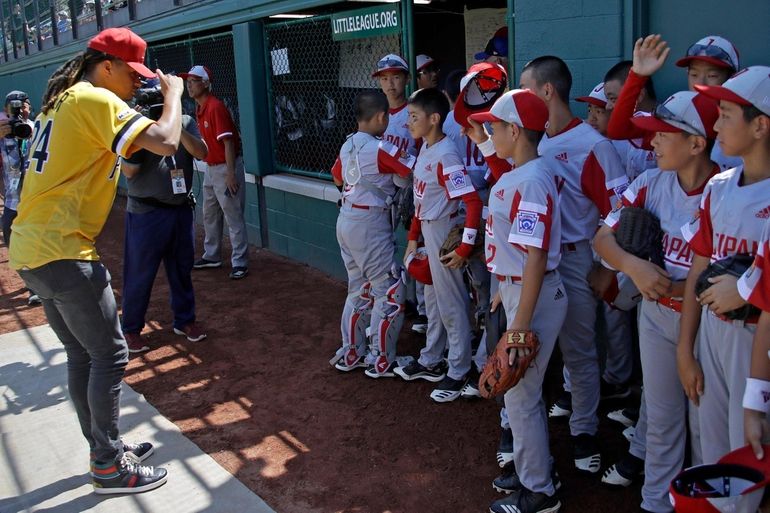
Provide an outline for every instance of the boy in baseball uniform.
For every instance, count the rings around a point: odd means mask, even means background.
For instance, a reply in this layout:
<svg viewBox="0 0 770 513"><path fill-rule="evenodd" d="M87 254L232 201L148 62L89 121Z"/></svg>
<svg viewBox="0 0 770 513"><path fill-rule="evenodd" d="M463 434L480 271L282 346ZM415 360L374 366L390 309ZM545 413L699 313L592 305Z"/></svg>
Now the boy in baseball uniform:
<svg viewBox="0 0 770 513"><path fill-rule="evenodd" d="M568 103L572 77L566 64L557 57L545 56L532 60L524 66L520 79L521 88L528 88L544 100L549 110L549 121L545 136L539 143L538 150L553 171L560 197L562 224L561 234L562 256L559 270L570 301L567 316L559 336L560 347L566 368L570 374L572 398L572 414L570 418L574 463L579 470L594 473L600 471L601 459L596 433L598 426L597 410L599 399L600 378L597 351L595 341L596 299L588 281L588 276L593 266L593 252L590 244L600 219L606 216L627 186L628 181L620 159L612 144L587 124L572 114Z"/></svg>
<svg viewBox="0 0 770 513"><path fill-rule="evenodd" d="M652 140L659 167L645 172L632 182L623 194L621 207L610 213L594 239L594 247L605 262L630 277L647 301L642 301L639 319L639 337L647 423L644 462L630 454L614 466L616 473L630 484L644 465L645 481L642 490L642 507L644 511L663 513L672 511L668 495L670 482L682 469L685 453L687 407L685 394L678 376L676 352L685 280L692 261L692 251L681 235L681 226L697 212L701 194L708 180L718 172L718 168L710 159L710 152L715 140L714 124L718 116L718 108L715 101L701 94L685 91L673 95L656 109L655 115L632 118L636 125L655 134ZM616 243L614 231L618 228L622 210L626 207L644 208L654 214L661 223L664 268L626 252Z"/></svg>
<svg viewBox="0 0 770 513"><path fill-rule="evenodd" d="M703 194L699 211L691 222L681 228L695 255L686 283L677 356L680 378L687 394L693 402L698 402L703 463L713 463L726 453L744 445L743 409L739 398L743 396L750 365L752 345L757 319L752 317L744 321L733 321L725 317L725 313L746 303L738 293L735 279L725 275L710 279L712 285L696 298L695 281L710 263L738 254L756 255L765 225L770 201L770 80L770 66L753 66L739 72L721 86L696 86L697 90L720 101L720 115L715 128L724 155L741 157L744 164L717 175L709 181ZM696 358L695 345L696 333L698 337L698 353Z"/></svg>
<svg viewBox="0 0 770 513"><path fill-rule="evenodd" d="M445 95L435 88L418 90L409 99L410 131L414 139L424 139L413 173L415 213L408 236L408 244L404 259L417 250L418 240L422 236L427 251L433 284L425 286L425 299L428 321L426 344L417 360L395 370L404 380L424 379L441 384L430 394L435 402L453 401L459 397L471 365L471 328L469 315L470 303L461 268L470 254L476 239L482 208L482 202L471 181L454 144L441 130L449 110L449 103ZM460 212L461 202L466 206L462 242L458 248L440 258L439 250L453 226L463 222ZM444 370L444 349L448 344L448 370Z"/></svg>
<svg viewBox="0 0 770 513"><path fill-rule="evenodd" d="M348 276L348 293L341 321L342 345L333 359L334 368L346 372L361 367L367 367L365 374L371 378L394 377L393 370L396 364L396 344L403 320L404 302L404 288L399 267L394 262L395 243L391 221L390 207L396 192L394 176L408 177L415 159L407 154L402 157L400 150L380 138L388 125L388 101L383 93L371 90L359 93L355 100L355 108L358 130L346 140L332 169L333 180L342 190L342 202L336 228L337 238Z"/></svg>
<svg viewBox="0 0 770 513"><path fill-rule="evenodd" d="M548 107L531 91L517 89L504 94L487 113L472 114L473 121L491 123L493 132L490 140L481 144L483 153L499 157L490 161L490 166L499 164L500 159L512 158L517 168L503 174L491 190L485 233L485 249L488 268L500 285L492 305L502 304L506 312L508 329L533 331L540 339L540 350L535 361L516 386L506 392L504 397L507 415L513 436L513 468L508 469L508 479L517 475L518 486L509 489L510 495L493 503L489 511L493 513L542 513L559 511L561 505L553 483L545 406L542 396L542 382L562 323L567 313L567 297L557 268L560 260L561 222L558 194L553 176L544 159L538 156L537 146L543 136L548 118ZM511 354L511 364L517 355Z"/></svg>

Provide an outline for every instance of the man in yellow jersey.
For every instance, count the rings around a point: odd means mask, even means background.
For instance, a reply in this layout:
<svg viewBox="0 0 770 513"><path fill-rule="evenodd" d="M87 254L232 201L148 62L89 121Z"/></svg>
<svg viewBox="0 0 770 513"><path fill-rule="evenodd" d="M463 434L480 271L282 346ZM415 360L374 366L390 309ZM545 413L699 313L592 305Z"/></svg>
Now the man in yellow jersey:
<svg viewBox="0 0 770 513"><path fill-rule="evenodd" d="M40 297L50 324L67 352L69 391L84 435L91 449L91 469L95 492L102 494L146 492L163 484L167 478L166 470L138 464L153 452L151 443L127 444L120 439L118 427L120 387L129 353L120 328L109 272L100 262L94 245L111 209L117 186L120 156L128 157L141 147L160 155L174 155L180 140L182 80L157 71L165 101L162 116L156 123L133 110L125 103L140 85L140 78L156 75L143 65L146 43L127 28L109 28L90 39L87 50L61 66L49 80L40 115L36 118L28 156L28 163L10 249L10 264Z"/></svg>

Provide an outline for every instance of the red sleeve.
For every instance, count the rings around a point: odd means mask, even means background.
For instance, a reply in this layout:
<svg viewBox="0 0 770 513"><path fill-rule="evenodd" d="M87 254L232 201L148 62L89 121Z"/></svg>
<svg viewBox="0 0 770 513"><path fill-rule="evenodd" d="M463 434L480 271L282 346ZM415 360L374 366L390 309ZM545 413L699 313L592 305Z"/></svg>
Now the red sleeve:
<svg viewBox="0 0 770 513"><path fill-rule="evenodd" d="M643 139L643 149L652 149L650 144L651 134L635 126L631 121L636 109L637 100L647 81L648 77L638 75L629 70L629 74L622 88L618 98L611 113L607 128L607 137L616 140L627 140L641 138Z"/></svg>
<svg viewBox="0 0 770 513"><path fill-rule="evenodd" d="M713 251L713 232L712 223L710 217L710 199L711 191L708 187L702 196L700 209L694 219L682 227L682 233L685 239L695 253L702 257L711 258Z"/></svg>
<svg viewBox="0 0 770 513"><path fill-rule="evenodd" d="M746 300L758 308L766 312L770 312L770 239L765 238L761 243L753 265L739 279L737 285L740 295ZM765 229L766 235L770 237L770 222Z"/></svg>
<svg viewBox="0 0 770 513"><path fill-rule="evenodd" d="M412 170L416 161L415 157L401 151L394 145L385 141L381 141L377 153L377 162L379 172L385 174L396 174L402 177L408 177Z"/></svg>
<svg viewBox="0 0 770 513"><path fill-rule="evenodd" d="M217 103L213 113L212 119L214 124L214 132L218 141L228 137L234 137L236 130L229 112L223 103Z"/></svg>
<svg viewBox="0 0 770 513"><path fill-rule="evenodd" d="M477 191L474 190L461 196L460 199L465 204L466 216L464 227L467 230L471 230L476 231L476 237L485 236L477 232L480 222L483 207L483 203ZM473 249L474 243L469 243L464 240L456 250L457 254L465 258L469 257Z"/></svg>
<svg viewBox="0 0 770 513"><path fill-rule="evenodd" d="M614 184L608 184L607 176L594 151L592 151L587 158L582 170L581 179L581 187L585 196L589 198L597 207L602 218L606 217L613 207L611 199L615 197L619 186Z"/></svg>
<svg viewBox="0 0 770 513"><path fill-rule="evenodd" d="M508 161L499 157L498 157L496 153L489 156L484 157L490 171L490 176L489 181L490 185L496 183L504 173L510 171L513 167Z"/></svg>
<svg viewBox="0 0 770 513"><path fill-rule="evenodd" d="M421 223L419 219L415 213L412 219L409 231L407 235L407 240L412 241L416 241L420 239L421 233Z"/></svg>
<svg viewBox="0 0 770 513"><path fill-rule="evenodd" d="M331 173L334 180L339 182L343 182L342 175L342 166L340 158L339 159L339 155L331 169Z"/></svg>

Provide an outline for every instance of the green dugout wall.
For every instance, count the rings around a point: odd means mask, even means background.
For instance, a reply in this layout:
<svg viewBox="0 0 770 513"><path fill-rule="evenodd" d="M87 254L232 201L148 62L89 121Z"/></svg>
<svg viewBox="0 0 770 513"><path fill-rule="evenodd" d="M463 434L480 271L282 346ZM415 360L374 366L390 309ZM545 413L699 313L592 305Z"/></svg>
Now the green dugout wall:
<svg viewBox="0 0 770 513"><path fill-rule="evenodd" d="M680 1L650 0L435 0L429 5L389 4L400 14L399 34L332 42L332 14L377 6L373 3L287 0L257 1L215 0L200 2L128 25L149 42L152 57L153 48L211 36L231 38L236 114L240 124L247 174L247 220L251 242L339 277L345 276L335 237L338 193L328 174L328 153L333 153L340 134L354 129L348 105L355 88L370 85L360 81L364 70L370 71L380 54L400 50L411 63L417 53L441 54L443 48L464 47L462 16L466 7L497 8L501 24L508 23L513 55L514 81L526 60L549 53L566 59L574 75L573 98L586 93L603 78L604 71L621 58L630 58L634 39L641 34L660 31L672 46L671 63L655 79L660 98L687 86L683 72L672 65L676 57L684 53L689 44L712 32L733 40L740 50L742 65L770 63L770 3L750 0L733 0L727 10L719 0ZM41 97L48 77L60 64L82 49L86 41L82 40L0 65L0 94L13 89L25 89L34 100ZM313 123L302 125L305 147L288 138L298 135L285 120L299 106L315 113ZM316 21L270 19L271 15L300 12L316 14ZM323 34L314 35L307 29L313 22L317 26L324 16ZM338 56L323 62L322 48L334 49ZM338 74L331 77L318 67L332 65ZM336 116L330 116L329 101L319 102L318 97L331 98ZM289 74L279 59L289 54ZM583 116L583 106L575 104L575 113ZM336 26L356 27L347 20ZM441 27L451 27L450 34L444 34ZM280 152L295 145L297 151ZM290 101L278 105L280 96Z"/></svg>

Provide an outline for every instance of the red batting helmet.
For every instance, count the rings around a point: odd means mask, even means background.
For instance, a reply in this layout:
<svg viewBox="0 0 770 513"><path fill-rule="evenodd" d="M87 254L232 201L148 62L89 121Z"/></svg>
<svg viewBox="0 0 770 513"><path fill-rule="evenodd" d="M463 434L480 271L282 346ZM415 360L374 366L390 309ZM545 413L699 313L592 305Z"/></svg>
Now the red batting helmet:
<svg viewBox="0 0 770 513"><path fill-rule="evenodd" d="M419 247L417 251L411 254L407 257L406 264L407 272L418 281L427 285L433 285L432 277L429 265L427 253L424 247Z"/></svg>
<svg viewBox="0 0 770 513"><path fill-rule="evenodd" d="M759 507L765 488L770 482L770 455L767 455L770 446L764 445L766 454L762 462L757 460L750 446L745 446L726 455L715 464L694 466L683 471L670 483L670 499L677 513L755 513Z"/></svg>

